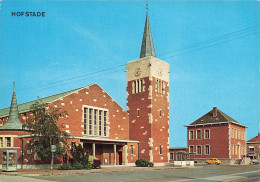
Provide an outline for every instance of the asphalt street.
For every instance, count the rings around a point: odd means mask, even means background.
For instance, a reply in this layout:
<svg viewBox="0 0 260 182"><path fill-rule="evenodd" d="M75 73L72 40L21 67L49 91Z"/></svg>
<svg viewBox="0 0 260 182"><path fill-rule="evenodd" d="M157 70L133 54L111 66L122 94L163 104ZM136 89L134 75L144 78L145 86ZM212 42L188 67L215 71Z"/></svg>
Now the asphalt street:
<svg viewBox="0 0 260 182"><path fill-rule="evenodd" d="M82 174L68 175L46 176L25 177L19 176L8 176L0 175L0 182L6 182L4 181L13 182L13 181L30 182L56 181L63 182L69 182L73 181L80 182L116 182L120 181L135 182L139 181L152 182L164 182L179 181L177 182L186 181L192 182L223 181L235 181L239 182L252 181L260 181L260 166L251 165L249 166L241 166L207 165L202 166L194 168L172 169L166 169L143 171L116 172L94 173Z"/></svg>

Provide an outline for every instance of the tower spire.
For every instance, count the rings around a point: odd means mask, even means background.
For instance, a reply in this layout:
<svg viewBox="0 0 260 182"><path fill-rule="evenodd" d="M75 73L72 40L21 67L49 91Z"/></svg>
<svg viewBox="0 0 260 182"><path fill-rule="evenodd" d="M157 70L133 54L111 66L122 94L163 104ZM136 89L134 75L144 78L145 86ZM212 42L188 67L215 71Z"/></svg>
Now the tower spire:
<svg viewBox="0 0 260 182"><path fill-rule="evenodd" d="M140 55L140 59L141 58L148 56L154 56L155 58L155 52L152 36L149 20L148 11L148 0L146 0L146 18L144 30L141 49Z"/></svg>
<svg viewBox="0 0 260 182"><path fill-rule="evenodd" d="M0 126L0 130L8 129L11 130L11 129L16 130L22 130L23 128L22 129L23 124L21 122L19 118L19 115L17 101L15 90L15 82L13 82L13 92L11 104L10 108L9 115L7 122L1 127Z"/></svg>

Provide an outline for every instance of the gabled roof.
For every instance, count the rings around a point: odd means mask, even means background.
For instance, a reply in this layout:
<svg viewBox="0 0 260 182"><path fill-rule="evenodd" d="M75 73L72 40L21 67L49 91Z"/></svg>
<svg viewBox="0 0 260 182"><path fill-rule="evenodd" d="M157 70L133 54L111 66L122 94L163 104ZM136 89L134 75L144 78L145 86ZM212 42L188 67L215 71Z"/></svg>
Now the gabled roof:
<svg viewBox="0 0 260 182"><path fill-rule="evenodd" d="M39 99L25 103L18 105L18 107L19 113L23 113L24 112L29 111L32 104L38 101L44 103L50 103L57 100L58 99L73 93L74 92L78 91L86 87L83 87L69 91L54 95ZM3 117L8 116L10 108L4 108L6 109L1 109L0 112L0 118Z"/></svg>
<svg viewBox="0 0 260 182"><path fill-rule="evenodd" d="M141 49L140 56L140 58L147 57L147 56L151 56L155 57L155 49L154 47L152 35L149 21L148 13L147 11L145 25L144 30Z"/></svg>
<svg viewBox="0 0 260 182"><path fill-rule="evenodd" d="M247 143L260 143L260 133L257 133L259 134L255 137L247 141Z"/></svg>
<svg viewBox="0 0 260 182"><path fill-rule="evenodd" d="M206 125L213 124L230 123L236 124L244 127L248 127L246 126L241 124L223 112L221 110L217 109L217 114L214 118L213 115L213 109L201 117L190 124L188 125L186 125L186 127L189 126Z"/></svg>
<svg viewBox="0 0 260 182"><path fill-rule="evenodd" d="M9 113L9 117L7 121L4 125L0 127L0 130L23 130L23 125L20 120L19 117L17 102L17 100L15 90L15 82L14 84L13 93L11 102L11 106L9 110L8 108Z"/></svg>

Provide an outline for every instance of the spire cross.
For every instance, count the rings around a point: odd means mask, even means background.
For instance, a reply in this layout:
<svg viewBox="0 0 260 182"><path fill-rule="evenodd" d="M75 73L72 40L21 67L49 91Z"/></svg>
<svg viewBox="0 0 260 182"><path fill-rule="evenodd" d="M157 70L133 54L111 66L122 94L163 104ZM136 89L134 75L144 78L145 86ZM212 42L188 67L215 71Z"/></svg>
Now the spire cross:
<svg viewBox="0 0 260 182"><path fill-rule="evenodd" d="M15 81L13 81L13 87L15 90Z"/></svg>

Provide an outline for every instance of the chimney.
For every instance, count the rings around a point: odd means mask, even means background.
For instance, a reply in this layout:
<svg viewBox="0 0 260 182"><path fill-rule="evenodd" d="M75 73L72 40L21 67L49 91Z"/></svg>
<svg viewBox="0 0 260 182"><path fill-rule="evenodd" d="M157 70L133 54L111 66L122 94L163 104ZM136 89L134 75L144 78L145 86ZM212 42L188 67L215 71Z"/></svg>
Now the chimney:
<svg viewBox="0 0 260 182"><path fill-rule="evenodd" d="M213 117L217 117L217 107L213 107Z"/></svg>

